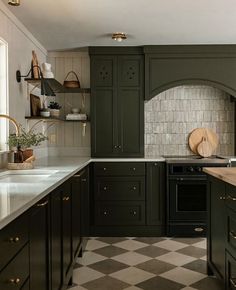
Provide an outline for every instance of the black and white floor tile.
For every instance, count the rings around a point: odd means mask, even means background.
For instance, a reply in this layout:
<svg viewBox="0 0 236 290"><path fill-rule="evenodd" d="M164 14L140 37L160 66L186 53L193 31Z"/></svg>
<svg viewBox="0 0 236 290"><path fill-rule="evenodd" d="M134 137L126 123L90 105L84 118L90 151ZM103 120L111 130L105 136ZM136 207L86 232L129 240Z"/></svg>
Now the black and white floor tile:
<svg viewBox="0 0 236 290"><path fill-rule="evenodd" d="M101 238L97 237L88 239L87 245L82 258L78 258L73 275L73 286L68 289L73 290L153 290L206 290L210 289L219 290L223 290L215 277L208 277L206 273L206 239L202 238L139 238L103 237Z"/></svg>

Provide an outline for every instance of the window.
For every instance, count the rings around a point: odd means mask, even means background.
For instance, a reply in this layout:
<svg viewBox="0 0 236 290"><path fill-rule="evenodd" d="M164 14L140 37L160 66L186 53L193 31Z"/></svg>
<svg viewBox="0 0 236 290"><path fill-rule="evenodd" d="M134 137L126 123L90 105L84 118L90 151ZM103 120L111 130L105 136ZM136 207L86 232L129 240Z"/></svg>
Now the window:
<svg viewBox="0 0 236 290"><path fill-rule="evenodd" d="M8 114L9 110L8 105L8 45L1 37L0 40L0 114ZM6 141L7 143L8 131L8 121L2 118L0 120L0 151L5 151L7 148Z"/></svg>

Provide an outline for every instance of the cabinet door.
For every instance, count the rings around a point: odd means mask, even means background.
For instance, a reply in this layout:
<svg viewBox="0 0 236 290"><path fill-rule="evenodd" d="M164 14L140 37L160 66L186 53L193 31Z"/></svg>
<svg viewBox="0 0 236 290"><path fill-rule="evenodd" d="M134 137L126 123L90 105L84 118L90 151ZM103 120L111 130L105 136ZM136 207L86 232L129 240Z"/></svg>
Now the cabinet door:
<svg viewBox="0 0 236 290"><path fill-rule="evenodd" d="M165 171L165 163L161 162L157 162L153 163L147 163L146 166L147 172L146 170L147 178L147 214L147 225L151 225L164 226L165 208L165 190L166 186Z"/></svg>
<svg viewBox="0 0 236 290"><path fill-rule="evenodd" d="M63 283L66 284L68 279L67 274L69 273L70 267L72 263L72 206L71 199L72 201L71 192L71 182L69 181L63 185L62 200L62 237L63 237L62 241L63 263L62 271L63 273Z"/></svg>
<svg viewBox="0 0 236 290"><path fill-rule="evenodd" d="M31 289L36 290L49 289L49 199L45 198L39 202L31 209L30 224L30 285Z"/></svg>
<svg viewBox="0 0 236 290"><path fill-rule="evenodd" d="M118 56L118 93L117 97L118 109L118 147L120 156L139 157L144 156L144 118L143 73L143 60L142 56Z"/></svg>
<svg viewBox="0 0 236 290"><path fill-rule="evenodd" d="M208 236L208 260L220 278L224 279L225 275L225 242L226 244L225 238L226 234L225 215L225 200L224 202L225 194L225 183L217 179L211 177L209 182L208 199L208 223L209 227Z"/></svg>
<svg viewBox="0 0 236 290"><path fill-rule="evenodd" d="M89 183L90 185L89 172L89 167L87 167L80 173L81 177L81 205L82 203L81 212L81 225L82 237L89 237L90 227L90 188Z"/></svg>
<svg viewBox="0 0 236 290"><path fill-rule="evenodd" d="M51 193L51 274L52 272L51 279L51 289L54 290L59 290L61 286L62 282L61 276L62 272L61 270L62 258L62 221L61 198L61 188L58 189Z"/></svg>
<svg viewBox="0 0 236 290"><path fill-rule="evenodd" d="M81 242L81 176L80 174L76 174L72 179L72 244L73 258L77 257Z"/></svg>
<svg viewBox="0 0 236 290"><path fill-rule="evenodd" d="M117 106L116 99L117 90L116 75L116 62L117 58L113 56L92 56L91 59L91 136L92 156L97 157L106 157L115 156L117 153L117 147L118 143L117 136L117 121L116 110Z"/></svg>
<svg viewBox="0 0 236 290"><path fill-rule="evenodd" d="M235 257L231 256L226 250L226 286L226 290L231 290L236 289L236 262Z"/></svg>

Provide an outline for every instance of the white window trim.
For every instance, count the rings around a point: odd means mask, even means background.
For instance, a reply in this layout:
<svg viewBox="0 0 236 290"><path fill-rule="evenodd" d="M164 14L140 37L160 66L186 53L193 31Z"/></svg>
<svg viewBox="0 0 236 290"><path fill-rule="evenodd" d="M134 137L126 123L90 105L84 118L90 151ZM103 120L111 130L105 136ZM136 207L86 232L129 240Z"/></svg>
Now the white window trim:
<svg viewBox="0 0 236 290"><path fill-rule="evenodd" d="M4 39L0 38L0 64L1 62L0 71L0 113L5 114L9 114L9 96L8 75L8 44ZM2 118L0 120L0 153L4 152L8 150L8 147L6 143L9 135L9 126L7 120L6 120Z"/></svg>

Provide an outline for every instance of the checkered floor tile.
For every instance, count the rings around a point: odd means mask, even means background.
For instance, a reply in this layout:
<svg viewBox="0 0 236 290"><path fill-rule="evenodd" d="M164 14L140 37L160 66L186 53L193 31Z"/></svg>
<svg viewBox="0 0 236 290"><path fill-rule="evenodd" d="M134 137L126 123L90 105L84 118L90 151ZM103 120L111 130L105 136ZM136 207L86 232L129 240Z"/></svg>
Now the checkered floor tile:
<svg viewBox="0 0 236 290"><path fill-rule="evenodd" d="M78 258L75 267L73 275L73 286L67 289L74 290L141 290L139 289L148 290L206 290L211 289L218 290L222 289L216 278L206 276L206 239L202 238L161 238L147 237L137 238L103 237L101 238L97 237L88 239L87 245L82 258Z"/></svg>

